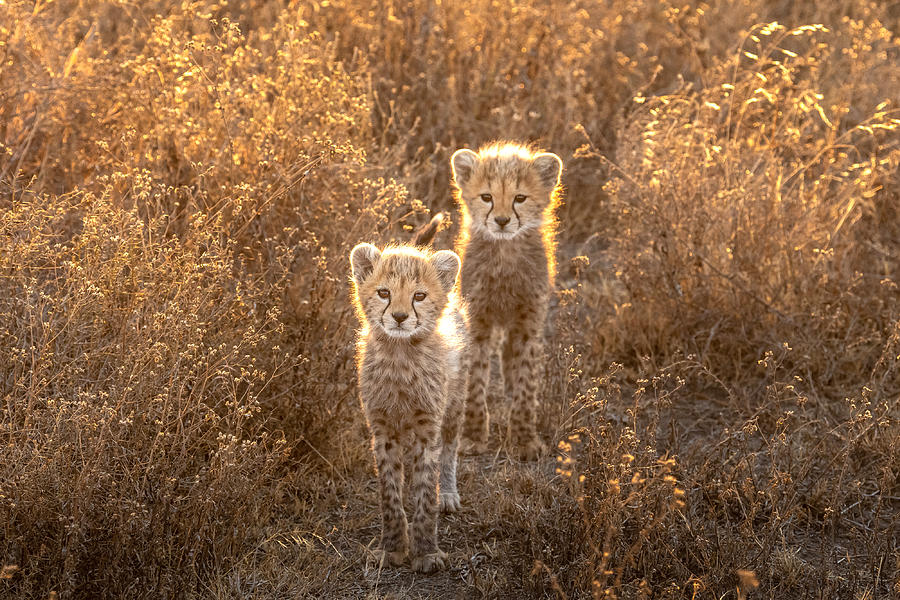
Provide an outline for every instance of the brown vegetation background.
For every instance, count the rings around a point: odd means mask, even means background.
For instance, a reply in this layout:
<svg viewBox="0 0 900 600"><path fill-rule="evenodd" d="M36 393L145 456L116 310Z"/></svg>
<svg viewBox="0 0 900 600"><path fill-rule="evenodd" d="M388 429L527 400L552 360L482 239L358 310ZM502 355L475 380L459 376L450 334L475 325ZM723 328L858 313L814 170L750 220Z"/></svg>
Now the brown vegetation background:
<svg viewBox="0 0 900 600"><path fill-rule="evenodd" d="M0 596L21 598L281 598L290 597L439 598L890 598L900 593L900 291L900 40L900 7L896 2L764 0L549 2L184 1L13 1L0 5ZM347 254L354 243L403 240L434 211L447 211L453 223L438 236L437 247L450 247L456 225L449 183L449 154L498 138L537 142L565 159L566 202L560 211L559 290L549 327L540 431L556 452L537 464L518 463L504 454L506 403L493 394L495 454L462 461L463 512L441 520L440 532L453 566L432 578L376 568L371 557L379 526L373 470L355 391L354 318L348 298Z"/></svg>

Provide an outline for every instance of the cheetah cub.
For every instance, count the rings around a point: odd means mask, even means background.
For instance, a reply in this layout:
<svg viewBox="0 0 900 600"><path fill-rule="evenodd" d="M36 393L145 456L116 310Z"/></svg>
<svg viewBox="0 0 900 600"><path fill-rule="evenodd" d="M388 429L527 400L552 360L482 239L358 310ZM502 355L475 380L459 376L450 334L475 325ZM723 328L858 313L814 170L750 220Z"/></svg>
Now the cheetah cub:
<svg viewBox="0 0 900 600"><path fill-rule="evenodd" d="M382 528L379 557L383 564L401 565L409 553L414 571L429 572L445 567L446 554L439 549L437 537L437 511L452 512L460 508L456 479L458 441L467 379L467 327L464 307L454 289L460 266L459 257L452 251L429 252L408 246L390 247L381 252L372 244L358 244L351 252L352 277L355 289L355 302L361 325L358 346L358 369L360 398L371 435L380 489ZM411 462L411 490L413 509L409 531L403 505L404 460Z"/></svg>
<svg viewBox="0 0 900 600"><path fill-rule="evenodd" d="M469 309L472 349L464 432L470 451L483 452L487 447L489 424L486 397L494 340L505 337L502 355L504 386L513 403L510 425L513 441L521 458L528 460L536 458L546 448L537 433L536 426L539 367L543 349L543 333L554 276L555 232L555 210L559 201L562 162L556 154L535 151L516 143L494 143L481 148L477 153L467 149L456 150L451 160L456 196L462 215L462 226L456 249L462 257L461 290Z"/></svg>

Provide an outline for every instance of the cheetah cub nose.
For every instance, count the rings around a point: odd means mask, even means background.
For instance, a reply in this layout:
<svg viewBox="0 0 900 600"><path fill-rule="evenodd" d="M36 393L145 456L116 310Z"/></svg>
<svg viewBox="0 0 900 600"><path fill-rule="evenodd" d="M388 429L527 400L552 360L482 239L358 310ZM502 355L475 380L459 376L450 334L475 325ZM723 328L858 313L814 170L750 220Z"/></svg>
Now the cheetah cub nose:
<svg viewBox="0 0 900 600"><path fill-rule="evenodd" d="M396 322L399 324L406 320L409 314L405 313L395 312L392 315Z"/></svg>
<svg viewBox="0 0 900 600"><path fill-rule="evenodd" d="M510 217L503 217L497 216L494 220L501 228L506 226L509 222L510 221Z"/></svg>

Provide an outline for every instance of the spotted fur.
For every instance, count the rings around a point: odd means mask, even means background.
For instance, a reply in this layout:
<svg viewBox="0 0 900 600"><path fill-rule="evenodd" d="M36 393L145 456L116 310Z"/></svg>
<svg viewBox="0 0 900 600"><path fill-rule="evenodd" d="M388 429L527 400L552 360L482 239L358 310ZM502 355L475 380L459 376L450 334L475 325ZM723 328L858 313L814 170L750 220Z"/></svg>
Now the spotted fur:
<svg viewBox="0 0 900 600"><path fill-rule="evenodd" d="M486 401L492 351L497 340L503 339L503 380L513 404L510 427L518 454L524 459L533 459L546 448L537 433L536 422L541 357L543 352L543 332L555 271L555 210L559 201L562 162L556 154L535 151L515 143L496 143L481 148L477 153L467 149L457 150L451 160L457 200L462 214L462 226L456 249L462 257L461 290L469 308L472 347L464 435L475 452L485 451L488 442L489 418Z"/></svg>
<svg viewBox="0 0 900 600"><path fill-rule="evenodd" d="M380 488L382 519L381 558L392 565L402 564L410 554L413 569L426 573L444 567L446 556L437 545L437 508L448 513L459 509L460 502L456 481L457 449L468 371L466 314L455 288L461 260L451 251L428 252L411 247L390 247L381 252L371 244L358 244L351 253L355 303L361 324L358 346L358 369L360 398L371 435ZM411 463L410 493L414 510L409 525L403 508L404 462Z"/></svg>

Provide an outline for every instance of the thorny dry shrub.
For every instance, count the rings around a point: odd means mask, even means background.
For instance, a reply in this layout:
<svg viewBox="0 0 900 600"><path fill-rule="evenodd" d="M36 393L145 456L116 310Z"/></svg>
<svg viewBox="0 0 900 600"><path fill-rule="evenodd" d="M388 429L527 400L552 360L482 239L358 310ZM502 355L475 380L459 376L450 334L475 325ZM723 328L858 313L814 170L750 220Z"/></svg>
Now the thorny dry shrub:
<svg viewBox="0 0 900 600"><path fill-rule="evenodd" d="M692 357L674 362L634 385L619 364L600 377L585 376L586 358L571 347L566 350L574 422L580 424L560 443L556 471L569 498L528 516L539 524L527 531L537 562L532 575L543 582L536 587L561 596L612 598L680 598L733 588L744 570L764 585L768 597L851 597L859 593L886 593L897 583L896 558L898 471L897 379L900 329L896 327L871 375L854 396L835 406L818 406L809 400L809 388L784 365L789 348L763 359L762 393L753 412L745 415L727 399L704 401L705 386L718 379ZM873 391L887 380L894 382L877 402Z"/></svg>
<svg viewBox="0 0 900 600"><path fill-rule="evenodd" d="M267 484L285 445L259 429L259 395L292 361L270 343L279 326L277 311L258 319L250 308L266 290L234 281L229 264L230 244L223 246L196 221L193 239L206 242L204 249L190 250L164 237L164 219L145 224L133 210L119 209L105 199L74 193L54 200L37 196L18 199L5 209L0 225L2 236L0 295L4 408L0 515L4 524L4 557L26 574L17 592L27 595L54 580L63 594L101 594L142 589L169 596L184 589L179 573L208 571L219 560L218 553L240 551L267 514L276 489ZM239 514L244 528L229 526Z"/></svg>
<svg viewBox="0 0 900 600"><path fill-rule="evenodd" d="M3 563L19 567L11 584L18 595L40 597L49 589L76 596L143 594L153 597L182 596L247 552L272 514L280 488L277 472L292 449L305 454L327 434L332 420L352 409L352 312L345 306L345 238L382 238L409 209L405 189L385 177L385 169L365 167L368 112L363 65L335 61L332 44L295 24L286 14L269 28L244 35L213 3L157 4L163 16L149 17L133 5L107 4L93 11L64 3L36 7L19 3L4 8L0 108L2 243L3 415L0 472Z"/></svg>
<svg viewBox="0 0 900 600"><path fill-rule="evenodd" d="M387 169L367 165L364 145L369 139L370 100L366 93L368 75L365 60L338 61L335 46L287 11L277 14L270 26L243 33L218 2L194 2L175 7L160 1L143 9L114 3L72 14L65 2L43 7L33 15L24 5L14 5L6 26L9 67L3 70L5 176L17 173L8 191L14 196L26 190L83 188L139 213L143 220L165 219L163 234L193 248L206 242L193 238L191 224L199 218L217 232L219 242L234 244L233 273L266 286L269 296L253 307L258 312L283 305L290 326L286 340L303 358L291 394L302 397L323 394L320 381L335 382L331 367L352 361L348 347L353 313L327 305L345 294L346 239L388 239L397 222L422 208L410 209L406 190L387 176ZM306 411L306 403L284 400L283 416L303 433L322 410ZM323 328L337 335L318 335Z"/></svg>
<svg viewBox="0 0 900 600"><path fill-rule="evenodd" d="M876 21L868 24L846 19L833 31L818 24L789 29L775 22L750 30L732 58L707 71L700 90L692 83L661 97L638 94L621 128L615 160L606 159L588 142L575 156L600 159L609 169L608 191L615 218L610 259L623 289L603 294L601 279L576 284L586 302L615 303L612 312L571 311L595 323L589 333L564 334L578 365L569 369L569 381L582 382L573 404L574 433L560 443L559 472L572 488L571 521L577 534L541 536L555 541L540 560L556 593L608 597L688 597L737 585L736 572L755 571L770 597L850 597L856 594L890 594L898 579L898 459L900 295L897 286L900 239L891 216L900 182L900 114L890 99L900 75L897 39ZM626 365L598 378L595 357L613 354Z"/></svg>
<svg viewBox="0 0 900 600"><path fill-rule="evenodd" d="M628 117L629 143L618 147L618 167L608 184L620 230L614 240L623 282L632 300L622 316L626 329L635 320L634 353L654 356L674 347L693 354L721 375L736 376L746 369L746 360L784 340L808 359L804 375L825 386L859 382L882 350L885 332L897 317L896 265L879 259L891 250L871 244L872 231L861 216L896 201L897 169L900 162L900 113L890 105L878 82L895 81L900 74L897 58L900 48L887 31L876 25L857 33L855 24L847 23L846 43L829 44L837 35L817 25L788 30L776 23L752 30L735 57L707 74L706 87L649 99L638 96L639 108ZM862 57L841 55L834 48L863 46L869 47L867 81L854 85ZM853 331L846 327L856 314L867 316ZM673 346L672 336L687 335ZM852 355L839 351L853 345Z"/></svg>
<svg viewBox="0 0 900 600"><path fill-rule="evenodd" d="M325 588L319 571L359 580L355 557L368 540L342 512L339 528L320 513L329 493L338 506L363 503L352 484L372 475L355 398L352 313L347 300L347 250L354 242L404 239L425 210L451 210L448 160L451 150L502 136L537 142L564 156L567 203L561 208L560 283L545 378L544 433L561 442L557 472L538 481L525 467L509 467L527 487L486 490L487 477L472 483L471 514L517 526L497 589L514 594L578 597L723 597L751 570L770 598L884 596L898 581L898 248L897 14L879 3L764 1L467 2L76 2L5 2L0 11L0 323L0 449L0 586L22 597L71 596L295 595ZM322 533L338 554L319 552L305 533L302 553L265 543L294 536L280 529L279 514L299 529ZM303 573L241 571L287 553Z"/></svg>

